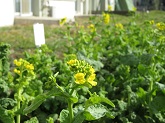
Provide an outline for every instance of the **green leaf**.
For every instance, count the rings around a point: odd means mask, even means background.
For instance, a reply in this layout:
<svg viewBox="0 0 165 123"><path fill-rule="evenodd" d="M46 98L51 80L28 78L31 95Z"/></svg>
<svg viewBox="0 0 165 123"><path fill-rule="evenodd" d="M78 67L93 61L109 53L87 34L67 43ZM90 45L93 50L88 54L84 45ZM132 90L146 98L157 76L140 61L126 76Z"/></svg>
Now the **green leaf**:
<svg viewBox="0 0 165 123"><path fill-rule="evenodd" d="M161 123L165 123L165 115L162 114L164 113L157 112L159 113L155 113L155 115L159 120Z"/></svg>
<svg viewBox="0 0 165 123"><path fill-rule="evenodd" d="M26 123L39 123L38 119L36 117L32 117L31 119L30 117L30 120L23 122Z"/></svg>
<svg viewBox="0 0 165 123"><path fill-rule="evenodd" d="M78 98L74 97L70 97L70 99L73 103L77 103L78 102Z"/></svg>
<svg viewBox="0 0 165 123"><path fill-rule="evenodd" d="M83 115L84 111L80 111L74 118L74 119L73 123L81 123L85 120L85 116Z"/></svg>
<svg viewBox="0 0 165 123"><path fill-rule="evenodd" d="M5 109L0 106L0 120L4 123L16 123L14 121L14 117L12 113L9 113L11 112Z"/></svg>
<svg viewBox="0 0 165 123"><path fill-rule="evenodd" d="M118 102L118 105L121 111L123 111L127 110L127 103L122 100L120 101L121 100L116 101Z"/></svg>
<svg viewBox="0 0 165 123"><path fill-rule="evenodd" d="M71 96L67 93L66 92L62 92L61 90L57 88L53 88L52 90L47 92L48 93L41 94L35 97L36 98L32 101L31 105L23 110L23 114L27 114L33 111L39 107L45 100L46 99L52 96L62 96L68 98Z"/></svg>
<svg viewBox="0 0 165 123"><path fill-rule="evenodd" d="M33 111L39 107L45 100L45 99L49 97L49 96L45 94L41 94L37 96L33 101L31 105L23 110L23 114L27 114Z"/></svg>
<svg viewBox="0 0 165 123"><path fill-rule="evenodd" d="M154 55L150 54L142 54L141 59L140 59L142 64L146 64L147 65L151 64L153 59Z"/></svg>
<svg viewBox="0 0 165 123"><path fill-rule="evenodd" d="M87 121L88 119L88 121L95 120L100 119L100 118L105 116L108 111L107 110L105 106L101 104L95 104L90 106L84 111L84 115Z"/></svg>
<svg viewBox="0 0 165 123"><path fill-rule="evenodd" d="M147 93L143 88L139 87L139 89L137 93L138 97L143 98L145 98Z"/></svg>
<svg viewBox="0 0 165 123"><path fill-rule="evenodd" d="M9 109L13 108L16 103L17 102L10 98L1 98L0 100L0 104L3 108L8 109Z"/></svg>
<svg viewBox="0 0 165 123"><path fill-rule="evenodd" d="M119 58L122 63L123 64L131 66L135 66L138 65L139 61L138 57L133 54L126 54L128 55L120 56Z"/></svg>
<svg viewBox="0 0 165 123"><path fill-rule="evenodd" d="M165 104L164 106L165 102L165 96L156 96L152 101L150 105L150 107L154 112L158 112L165 111Z"/></svg>
<svg viewBox="0 0 165 123"><path fill-rule="evenodd" d="M68 123L69 120L70 122L69 115L69 111L64 109L60 112L60 123Z"/></svg>
<svg viewBox="0 0 165 123"><path fill-rule="evenodd" d="M91 97L87 100L85 104L85 108L87 108L89 106L94 104L103 102L108 104L113 107L115 107L115 106L108 98L97 96L99 95L93 94L92 97Z"/></svg>
<svg viewBox="0 0 165 123"><path fill-rule="evenodd" d="M163 84L158 82L154 83L157 85L158 89L160 89L165 95L165 84Z"/></svg>
<svg viewBox="0 0 165 123"><path fill-rule="evenodd" d="M116 118L109 112L108 113L107 111L106 116L112 119Z"/></svg>

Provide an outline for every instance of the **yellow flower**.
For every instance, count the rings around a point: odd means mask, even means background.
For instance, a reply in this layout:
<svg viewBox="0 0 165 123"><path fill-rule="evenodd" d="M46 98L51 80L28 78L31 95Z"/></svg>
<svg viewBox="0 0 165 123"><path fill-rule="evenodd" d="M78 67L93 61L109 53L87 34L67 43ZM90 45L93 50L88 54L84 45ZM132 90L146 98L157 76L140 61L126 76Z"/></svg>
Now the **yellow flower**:
<svg viewBox="0 0 165 123"><path fill-rule="evenodd" d="M92 86L96 86L97 84L97 82L93 81L95 78L96 74L93 74L89 76L87 80Z"/></svg>
<svg viewBox="0 0 165 123"><path fill-rule="evenodd" d="M67 18L66 17L62 18L59 22L60 26L64 25L66 22Z"/></svg>
<svg viewBox="0 0 165 123"><path fill-rule="evenodd" d="M22 63L19 61L15 59L14 62L15 65L17 66L21 66Z"/></svg>
<svg viewBox="0 0 165 123"><path fill-rule="evenodd" d="M117 23L116 25L115 23L116 28L123 29L123 25L121 23Z"/></svg>
<svg viewBox="0 0 165 123"><path fill-rule="evenodd" d="M75 59L73 60L71 60L66 63L69 65L73 65L78 61Z"/></svg>
<svg viewBox="0 0 165 123"><path fill-rule="evenodd" d="M26 69L33 70L34 70L34 66L32 64L28 64L27 66L26 64Z"/></svg>
<svg viewBox="0 0 165 123"><path fill-rule="evenodd" d="M112 11L112 6L110 5L108 5L108 11Z"/></svg>
<svg viewBox="0 0 165 123"><path fill-rule="evenodd" d="M159 30L165 30L165 24L163 23L157 23L156 26Z"/></svg>
<svg viewBox="0 0 165 123"><path fill-rule="evenodd" d="M78 73L74 75L75 81L75 83L80 84L84 84L85 82L85 78L83 77L85 77L84 73Z"/></svg>
<svg viewBox="0 0 165 123"><path fill-rule="evenodd" d="M20 74L21 72L19 70L15 69L14 70L15 73Z"/></svg>
<svg viewBox="0 0 165 123"><path fill-rule="evenodd" d="M150 24L153 25L154 24L154 20L149 21Z"/></svg>
<svg viewBox="0 0 165 123"><path fill-rule="evenodd" d="M110 15L106 13L103 13L103 20L105 24L108 24L110 21Z"/></svg>
<svg viewBox="0 0 165 123"><path fill-rule="evenodd" d="M96 71L91 67L89 71L90 71L91 75L92 74Z"/></svg>
<svg viewBox="0 0 165 123"><path fill-rule="evenodd" d="M134 12L138 10L136 9L138 8L134 7L132 9Z"/></svg>
<svg viewBox="0 0 165 123"><path fill-rule="evenodd" d="M91 32L95 32L96 30L95 26L92 24L91 24L87 27L89 28Z"/></svg>

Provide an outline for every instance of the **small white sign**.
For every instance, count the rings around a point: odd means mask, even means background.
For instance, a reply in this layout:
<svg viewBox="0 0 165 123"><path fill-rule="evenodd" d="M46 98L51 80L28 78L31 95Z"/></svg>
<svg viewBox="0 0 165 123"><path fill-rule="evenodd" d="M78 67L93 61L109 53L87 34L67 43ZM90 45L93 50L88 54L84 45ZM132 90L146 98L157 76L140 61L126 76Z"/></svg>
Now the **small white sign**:
<svg viewBox="0 0 165 123"><path fill-rule="evenodd" d="M39 47L43 44L45 44L45 38L44 29L44 25L43 24L35 23L37 24L33 24L34 36L35 41L35 45Z"/></svg>

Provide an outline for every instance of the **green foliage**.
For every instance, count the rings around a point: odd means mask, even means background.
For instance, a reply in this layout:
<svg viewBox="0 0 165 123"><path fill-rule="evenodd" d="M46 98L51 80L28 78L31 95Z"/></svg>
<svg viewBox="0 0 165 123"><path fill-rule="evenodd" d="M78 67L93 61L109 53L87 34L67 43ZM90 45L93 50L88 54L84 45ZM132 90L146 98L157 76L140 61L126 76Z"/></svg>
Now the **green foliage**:
<svg viewBox="0 0 165 123"><path fill-rule="evenodd" d="M15 123L13 115L11 111L5 110L3 107L2 108L0 104L0 115L1 113L0 117L0 121L2 121L4 123L6 122L11 123Z"/></svg>
<svg viewBox="0 0 165 123"><path fill-rule="evenodd" d="M162 22L147 20L136 23L138 19L145 20L136 14L131 19L131 21L126 21L122 17L123 23L119 23L113 19L114 14L110 14L112 19L108 24L103 23L103 18L100 16L91 18L85 25L67 25L61 30L56 31L55 29L51 28L52 32L58 32L59 37L55 42L56 46L52 45L51 48L46 45L42 45L42 46L33 50L26 51L24 56L27 61L34 65L34 69L35 77L25 76L23 78L19 77L19 74L13 73L13 68L9 69L9 45L1 44L0 49L0 78L0 118L1 122L9 122L13 123L17 116L27 115L28 118L32 116L32 119L25 118L20 122L39 122L44 123L61 122L84 123L88 122L95 123L99 122L106 123L112 122L135 123L165 123L165 113L164 99L165 95L165 62L165 40L164 23ZM68 60L77 59L77 58L86 62L93 66L95 70L97 86L93 87L88 83L83 84L79 83L78 85L74 83L75 77L73 76L74 72L70 70L67 64ZM46 31L46 38L51 38L56 34ZM79 65L72 69L76 69L81 66L81 73L88 65L84 66ZM21 75L27 75L26 71ZM144 16L149 18L147 14L144 14ZM19 102L21 105L17 106ZM59 43L56 42L58 39Z"/></svg>
<svg viewBox="0 0 165 123"><path fill-rule="evenodd" d="M60 122L63 123L68 123L69 119L70 121L69 116L69 111L64 109L64 110L61 111L60 116Z"/></svg>
<svg viewBox="0 0 165 123"><path fill-rule="evenodd" d="M30 120L23 122L26 123L39 123L38 119L36 117L32 117L31 119L30 117Z"/></svg>

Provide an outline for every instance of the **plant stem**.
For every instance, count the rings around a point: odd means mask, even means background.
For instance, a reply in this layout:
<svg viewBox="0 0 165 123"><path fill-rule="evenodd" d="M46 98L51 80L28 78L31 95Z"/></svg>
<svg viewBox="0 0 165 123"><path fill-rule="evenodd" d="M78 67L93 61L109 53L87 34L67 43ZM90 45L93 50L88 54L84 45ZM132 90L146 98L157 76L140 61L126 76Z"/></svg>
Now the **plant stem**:
<svg viewBox="0 0 165 123"><path fill-rule="evenodd" d="M151 79L149 87L150 96L149 94L149 105L151 103L152 99L152 95L153 85L153 81ZM150 116L151 118L153 114L151 110L149 110Z"/></svg>
<svg viewBox="0 0 165 123"><path fill-rule="evenodd" d="M153 81L151 81L150 84L149 91L152 92L153 88ZM152 95L150 95L150 103L152 100Z"/></svg>
<svg viewBox="0 0 165 123"><path fill-rule="evenodd" d="M21 92L19 88L17 94L18 94L17 101L17 110L21 109L20 108L20 101L19 97L21 96ZM20 120L21 118L19 113L16 117L16 123L20 123Z"/></svg>
<svg viewBox="0 0 165 123"><path fill-rule="evenodd" d="M69 101L68 99L68 106L69 114L70 122L68 123L72 123L73 117L74 117L73 110L73 104L70 99Z"/></svg>

